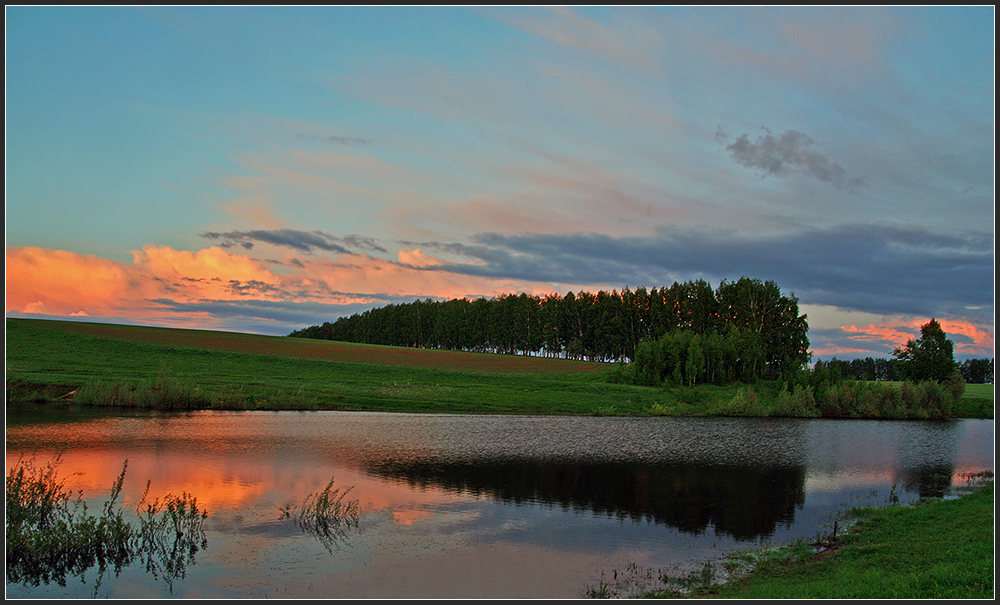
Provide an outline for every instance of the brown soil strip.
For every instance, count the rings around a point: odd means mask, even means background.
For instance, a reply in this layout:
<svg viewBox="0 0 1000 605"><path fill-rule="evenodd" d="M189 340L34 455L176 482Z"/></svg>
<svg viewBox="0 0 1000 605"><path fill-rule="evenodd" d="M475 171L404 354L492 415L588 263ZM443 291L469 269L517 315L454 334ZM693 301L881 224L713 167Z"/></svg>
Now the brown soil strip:
<svg viewBox="0 0 1000 605"><path fill-rule="evenodd" d="M539 357L436 350L414 349L284 337L213 331L74 322L52 322L53 327L83 335L120 340L233 352L336 361L411 366L493 373L519 372L558 373L575 372L592 372L607 369L608 364Z"/></svg>

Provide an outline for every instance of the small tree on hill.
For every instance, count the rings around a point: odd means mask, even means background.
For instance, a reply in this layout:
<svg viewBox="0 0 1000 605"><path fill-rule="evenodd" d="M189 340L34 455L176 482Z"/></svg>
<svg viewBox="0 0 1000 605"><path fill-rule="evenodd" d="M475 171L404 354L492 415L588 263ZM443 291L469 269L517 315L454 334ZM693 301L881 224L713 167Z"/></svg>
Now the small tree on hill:
<svg viewBox="0 0 1000 605"><path fill-rule="evenodd" d="M957 368L953 353L953 343L947 337L940 325L934 318L921 327L921 337L915 340L910 339L904 347L894 349L893 355L898 362L898 368L903 377L912 381L935 380L941 382L951 379Z"/></svg>

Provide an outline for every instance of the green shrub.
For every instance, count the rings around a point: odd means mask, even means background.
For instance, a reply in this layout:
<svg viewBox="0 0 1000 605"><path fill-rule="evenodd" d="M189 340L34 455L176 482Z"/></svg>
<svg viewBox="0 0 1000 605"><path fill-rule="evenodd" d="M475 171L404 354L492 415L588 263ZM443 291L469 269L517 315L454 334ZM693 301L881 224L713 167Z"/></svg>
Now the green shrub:
<svg viewBox="0 0 1000 605"><path fill-rule="evenodd" d="M892 415L887 409L886 404L894 401L890 398L887 399L884 386L880 385L867 385L859 390L857 394L856 407L857 415L863 418L870 418L874 419L892 417Z"/></svg>
<svg viewBox="0 0 1000 605"><path fill-rule="evenodd" d="M813 386L795 385L792 391L788 391L787 385L778 393L772 415L788 417L820 417L820 411L815 398Z"/></svg>
<svg viewBox="0 0 1000 605"><path fill-rule="evenodd" d="M966 388L966 380L956 368L942 384L954 400L957 400L964 395Z"/></svg>
<svg viewBox="0 0 1000 605"><path fill-rule="evenodd" d="M730 401L724 406L722 411L723 415L736 416L749 416L754 417L767 416L769 411L767 407L756 392L751 386L740 388Z"/></svg>
<svg viewBox="0 0 1000 605"><path fill-rule="evenodd" d="M668 416L673 415L674 409L670 406L666 404L656 402L647 406L645 410L646 415L655 416Z"/></svg>
<svg viewBox="0 0 1000 605"><path fill-rule="evenodd" d="M856 407L857 396L852 384L848 382L842 382L831 386L824 392L819 405L822 417L849 417L853 415Z"/></svg>

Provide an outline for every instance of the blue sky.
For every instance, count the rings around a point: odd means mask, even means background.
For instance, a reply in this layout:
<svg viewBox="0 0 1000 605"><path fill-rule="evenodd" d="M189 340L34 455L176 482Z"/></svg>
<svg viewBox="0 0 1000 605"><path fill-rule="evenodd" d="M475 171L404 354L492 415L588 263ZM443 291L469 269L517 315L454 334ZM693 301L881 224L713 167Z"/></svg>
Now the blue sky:
<svg viewBox="0 0 1000 605"><path fill-rule="evenodd" d="M932 316L940 320L962 356L992 357L994 321L994 7L671 8L161 7L7 7L7 217L7 316L70 316L97 320L282 334L374 306L420 298L664 286L692 279L772 278L809 315L810 339L818 357L887 356Z"/></svg>

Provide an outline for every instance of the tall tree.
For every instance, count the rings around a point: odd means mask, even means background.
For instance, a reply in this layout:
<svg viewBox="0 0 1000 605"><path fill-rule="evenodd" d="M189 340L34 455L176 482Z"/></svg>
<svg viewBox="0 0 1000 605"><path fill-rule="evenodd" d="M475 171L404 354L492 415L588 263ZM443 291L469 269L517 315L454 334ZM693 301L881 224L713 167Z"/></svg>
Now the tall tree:
<svg viewBox="0 0 1000 605"><path fill-rule="evenodd" d="M898 347L894 349L893 355L898 361L898 369L903 376L914 381L930 380L945 381L958 369L953 354L953 343L948 338L938 322L933 318L921 327L921 338L909 340L904 347Z"/></svg>

